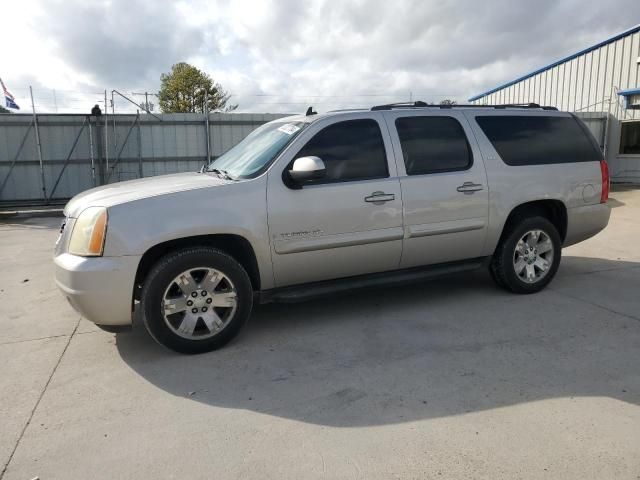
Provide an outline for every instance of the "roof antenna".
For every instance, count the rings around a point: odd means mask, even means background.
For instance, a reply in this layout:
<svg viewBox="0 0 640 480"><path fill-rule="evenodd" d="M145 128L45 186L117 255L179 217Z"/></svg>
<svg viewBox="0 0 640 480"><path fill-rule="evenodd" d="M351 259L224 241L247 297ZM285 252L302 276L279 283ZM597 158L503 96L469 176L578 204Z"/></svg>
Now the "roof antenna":
<svg viewBox="0 0 640 480"><path fill-rule="evenodd" d="M313 110L312 106L309 106L307 110L305 115L308 116L315 115L318 113L314 111Z"/></svg>

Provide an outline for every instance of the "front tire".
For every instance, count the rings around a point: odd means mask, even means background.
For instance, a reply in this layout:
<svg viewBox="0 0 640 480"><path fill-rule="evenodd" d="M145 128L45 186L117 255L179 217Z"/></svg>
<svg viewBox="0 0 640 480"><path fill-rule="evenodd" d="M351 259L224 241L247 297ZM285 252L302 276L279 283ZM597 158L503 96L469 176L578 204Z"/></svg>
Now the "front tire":
<svg viewBox="0 0 640 480"><path fill-rule="evenodd" d="M152 269L144 283L141 299L142 315L146 329L157 342L177 352L191 354L207 352L222 347L238 334L250 315L253 299L251 282L244 268L232 257L218 249L207 247L195 247L175 251L160 259Z"/></svg>
<svg viewBox="0 0 640 480"><path fill-rule="evenodd" d="M506 232L494 254L490 267L492 276L499 286L509 291L516 293L527 294L539 292L549 284L557 272L561 257L561 241L557 229L549 220L543 217L530 217L518 221Z"/></svg>

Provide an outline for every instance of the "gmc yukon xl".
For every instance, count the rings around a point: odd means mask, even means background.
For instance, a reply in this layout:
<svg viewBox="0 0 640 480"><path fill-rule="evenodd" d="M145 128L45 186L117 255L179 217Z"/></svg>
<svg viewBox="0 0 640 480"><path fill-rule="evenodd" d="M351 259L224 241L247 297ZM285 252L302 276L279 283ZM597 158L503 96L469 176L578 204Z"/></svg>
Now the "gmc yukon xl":
<svg viewBox="0 0 640 480"><path fill-rule="evenodd" d="M137 309L152 338L178 352L195 353L218 349L236 335L248 318L255 302L292 301L385 283L412 282L439 274L486 266L497 285L517 294L537 293L551 282L559 266L562 248L582 241L601 231L609 221L609 174L598 145L586 126L572 114L533 104L506 106L431 106L418 102L377 106L367 110L340 111L283 118L263 125L199 172L175 174L111 184L81 193L68 202L54 257L56 282L73 307L85 317L109 331L129 326Z"/></svg>

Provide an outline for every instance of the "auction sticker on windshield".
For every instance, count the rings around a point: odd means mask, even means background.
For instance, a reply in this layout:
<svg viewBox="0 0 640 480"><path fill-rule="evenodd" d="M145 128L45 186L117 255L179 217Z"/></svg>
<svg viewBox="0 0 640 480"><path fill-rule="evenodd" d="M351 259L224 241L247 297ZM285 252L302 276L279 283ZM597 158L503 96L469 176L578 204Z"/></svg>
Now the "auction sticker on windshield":
<svg viewBox="0 0 640 480"><path fill-rule="evenodd" d="M294 124L289 123L291 124L287 124L280 126L277 130L282 132L288 135L291 135L301 129L300 128L300 127Z"/></svg>

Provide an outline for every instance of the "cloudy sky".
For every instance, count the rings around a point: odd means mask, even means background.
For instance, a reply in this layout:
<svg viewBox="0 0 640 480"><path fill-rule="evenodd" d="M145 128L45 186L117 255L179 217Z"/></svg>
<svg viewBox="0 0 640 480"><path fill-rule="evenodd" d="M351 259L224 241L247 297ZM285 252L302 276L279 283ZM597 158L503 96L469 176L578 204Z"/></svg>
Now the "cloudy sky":
<svg viewBox="0 0 640 480"><path fill-rule="evenodd" d="M184 60L206 71L229 92L242 111L265 112L298 112L311 103L320 111L410 99L433 101L449 98L460 101L640 23L640 0L561 0L422 0L410 1L262 0L258 1L90 0L4 0L0 33L0 75L23 109L29 108L28 87L33 86L37 110L44 112L62 111L73 112L85 111L103 97L103 91L117 89L128 94L158 91L160 73L168 71L173 63ZM120 100L115 109L122 112L128 107Z"/></svg>

